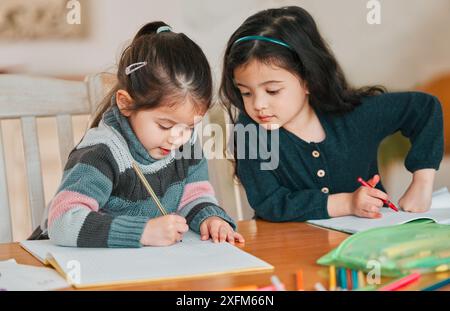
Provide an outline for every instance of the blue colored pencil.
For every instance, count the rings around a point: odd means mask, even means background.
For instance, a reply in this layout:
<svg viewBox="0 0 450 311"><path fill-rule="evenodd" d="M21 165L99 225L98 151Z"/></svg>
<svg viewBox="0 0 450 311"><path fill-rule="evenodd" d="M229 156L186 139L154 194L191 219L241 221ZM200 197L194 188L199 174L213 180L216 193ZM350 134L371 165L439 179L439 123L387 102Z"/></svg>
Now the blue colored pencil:
<svg viewBox="0 0 450 311"><path fill-rule="evenodd" d="M347 280L346 269L344 268L340 268L340 272L341 286L342 289L347 289Z"/></svg>
<svg viewBox="0 0 450 311"><path fill-rule="evenodd" d="M429 286L422 289L420 290L423 291L433 291L441 288L445 286L450 284L450 278L446 278L448 279L443 280Z"/></svg>
<svg viewBox="0 0 450 311"><path fill-rule="evenodd" d="M353 290L358 289L359 286L358 281L358 274L357 270L352 270L352 288Z"/></svg>

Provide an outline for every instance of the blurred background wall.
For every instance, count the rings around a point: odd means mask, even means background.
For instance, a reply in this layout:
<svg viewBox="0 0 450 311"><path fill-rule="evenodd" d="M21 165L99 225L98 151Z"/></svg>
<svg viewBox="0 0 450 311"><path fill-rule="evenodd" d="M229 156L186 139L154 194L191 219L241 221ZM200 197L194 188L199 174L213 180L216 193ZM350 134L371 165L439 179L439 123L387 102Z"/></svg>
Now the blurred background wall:
<svg viewBox="0 0 450 311"><path fill-rule="evenodd" d="M204 50L211 64L218 85L221 69L221 60L226 42L231 34L248 16L262 9L291 5L302 6L313 15L323 35L330 45L351 83L357 86L369 84L382 84L390 90L424 90L439 96L443 104L446 118L447 143L450 118L450 0L444 0L381 0L381 25L368 25L366 18L368 11L366 0L348 0L340 1L318 0L291 1L283 0L188 0L147 1L141 0L81 0L81 25L70 25L82 28L73 35L69 32L61 37L22 38L11 36L5 27L9 27L26 19L21 12L11 11L11 4L21 0L0 0L0 72L29 74L81 80L85 75L102 71L114 71L115 65L121 52L140 26L149 21L162 20L171 25L176 32L184 32L198 43ZM22 143L20 135L20 124L17 120L2 121L2 125L8 168L8 178L14 223L14 240L25 239L31 230L28 212ZM397 200L410 182L411 175L403 168L403 157L408 147L408 143L397 137L383 143L380 159L382 177L387 190ZM61 176L57 148L56 123L50 119L41 119L38 124L44 180L47 202L51 199L59 183ZM235 217L233 190L231 179L231 168L227 160L214 160L211 176L220 201L226 210ZM437 176L436 187L450 186L450 160L446 157ZM87 117L76 117L73 121L75 128L75 142L81 138L87 124ZM29 10L39 10L49 3L62 2L64 6L67 1L57 0L24 1ZM217 106L211 113L211 121L223 122L222 113ZM244 217L251 217L251 210L246 210Z"/></svg>

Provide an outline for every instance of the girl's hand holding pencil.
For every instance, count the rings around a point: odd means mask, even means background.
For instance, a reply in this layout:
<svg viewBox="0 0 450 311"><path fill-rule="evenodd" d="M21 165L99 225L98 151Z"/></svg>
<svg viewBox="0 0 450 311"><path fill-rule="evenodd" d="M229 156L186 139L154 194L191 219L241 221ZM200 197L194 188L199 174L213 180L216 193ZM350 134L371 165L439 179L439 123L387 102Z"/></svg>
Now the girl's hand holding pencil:
<svg viewBox="0 0 450 311"><path fill-rule="evenodd" d="M360 217L373 218L378 218L382 217L380 210L383 206L385 201L389 201L388 195L382 191L378 189L374 188L380 180L380 177L377 173L373 178L366 182L369 186L363 185L353 192L351 200L352 200L352 214Z"/></svg>
<svg viewBox="0 0 450 311"><path fill-rule="evenodd" d="M184 217L175 214L171 214L151 219L147 222L141 237L141 244L145 246L166 246L174 244L182 239L183 234L187 232L189 228Z"/></svg>
<svg viewBox="0 0 450 311"><path fill-rule="evenodd" d="M380 212L380 208L383 207L384 202L389 202L388 195L379 189L374 188L380 180L380 175L374 175L373 178L366 182L355 191L351 193L339 193L330 195L328 203L328 212L331 217L336 217L350 215L354 215L359 217L372 218L379 218L383 216Z"/></svg>
<svg viewBox="0 0 450 311"><path fill-rule="evenodd" d="M148 182L136 162L131 163L135 171L157 206L162 216L149 220L146 225L140 241L143 246L168 246L182 240L182 235L190 229L184 217L174 214L168 214L166 210L163 206L152 188Z"/></svg>

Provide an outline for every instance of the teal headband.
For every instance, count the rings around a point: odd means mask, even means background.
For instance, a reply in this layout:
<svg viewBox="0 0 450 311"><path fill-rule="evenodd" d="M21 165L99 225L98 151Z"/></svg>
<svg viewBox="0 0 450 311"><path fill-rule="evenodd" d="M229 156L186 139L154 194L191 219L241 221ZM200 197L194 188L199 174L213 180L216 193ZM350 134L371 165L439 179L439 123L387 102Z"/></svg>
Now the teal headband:
<svg viewBox="0 0 450 311"><path fill-rule="evenodd" d="M172 30L170 26L160 26L157 30L156 32L157 34L163 32L172 32Z"/></svg>
<svg viewBox="0 0 450 311"><path fill-rule="evenodd" d="M288 48L292 50L292 48L286 43L277 39L272 38L263 36L255 35L253 36L245 36L238 39L233 43L233 45L244 41L257 40L269 42L277 44Z"/></svg>

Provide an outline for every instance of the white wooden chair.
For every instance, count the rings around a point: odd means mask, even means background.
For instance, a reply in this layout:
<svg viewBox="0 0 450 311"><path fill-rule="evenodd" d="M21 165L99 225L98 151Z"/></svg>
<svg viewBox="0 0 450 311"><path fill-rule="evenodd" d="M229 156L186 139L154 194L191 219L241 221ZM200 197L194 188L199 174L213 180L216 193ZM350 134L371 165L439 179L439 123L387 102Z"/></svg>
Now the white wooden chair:
<svg viewBox="0 0 450 311"><path fill-rule="evenodd" d="M21 123L26 167L29 204L31 211L31 222L33 229L39 225L45 209L44 193L36 121L40 117L55 117L57 122L59 150L63 168L70 152L74 146L72 123L71 117L75 115L91 115L95 110L97 104L113 84L112 80L105 75L99 74L86 77L85 81L71 81L59 79L7 74L0 76L0 242L12 242L12 225L6 175L6 167L2 137L1 120L10 119L20 119Z"/></svg>
<svg viewBox="0 0 450 311"><path fill-rule="evenodd" d="M236 214L236 218L238 221L252 219L254 215L254 212L249 203L246 195L245 190L240 182L234 178L234 167L229 163L228 163L230 167L228 171L228 175L230 175L232 187L232 202L228 202L229 205L234 203ZM230 124L232 123L228 114L226 111L223 111L223 115L225 124ZM229 138L231 134L229 131L231 127L225 125L226 133L226 137ZM233 157L234 155L230 154L227 149L227 156ZM226 143L228 144L228 140Z"/></svg>

